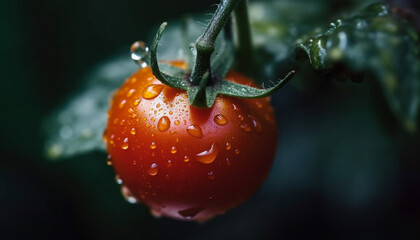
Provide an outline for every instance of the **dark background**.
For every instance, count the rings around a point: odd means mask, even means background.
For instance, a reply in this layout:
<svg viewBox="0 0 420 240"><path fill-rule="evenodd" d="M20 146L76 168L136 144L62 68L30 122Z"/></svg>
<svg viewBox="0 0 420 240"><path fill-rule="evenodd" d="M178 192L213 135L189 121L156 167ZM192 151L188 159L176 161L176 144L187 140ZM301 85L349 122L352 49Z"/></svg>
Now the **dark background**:
<svg viewBox="0 0 420 240"><path fill-rule="evenodd" d="M387 123L393 120L379 109L383 107L380 97L374 98L374 84L364 82L360 84L343 83L333 90L329 88L321 92L305 92L290 84L272 97L280 126L279 135L280 143L277 157L269 178L262 188L249 200L237 208L204 224L189 223L151 217L146 206L129 204L121 197L119 187L114 181L114 171L105 164L105 153L96 152L59 162L50 162L44 159L44 136L40 126L44 117L68 98L82 82L86 73L100 62L126 50L133 41L146 38L149 31L158 24L186 13L213 12L216 1L207 0L149 1L127 0L114 1L4 0L0 2L0 51L1 55L0 134L0 239L40 238L69 239L296 239L304 238L345 239L420 239L420 146L417 136L410 136Z"/></svg>

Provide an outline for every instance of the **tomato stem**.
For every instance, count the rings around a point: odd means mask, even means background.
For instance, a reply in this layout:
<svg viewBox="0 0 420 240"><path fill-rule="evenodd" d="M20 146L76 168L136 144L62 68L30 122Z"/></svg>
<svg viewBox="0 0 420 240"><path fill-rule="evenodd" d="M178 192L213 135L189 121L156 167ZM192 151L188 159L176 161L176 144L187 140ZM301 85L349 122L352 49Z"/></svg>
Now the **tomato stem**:
<svg viewBox="0 0 420 240"><path fill-rule="evenodd" d="M236 44L235 55L236 55L235 60L236 67L240 72L248 73L252 66L255 66L255 58L253 45L250 25L248 11L248 5L247 0L242 0L244 1L240 1L234 11L234 17L236 41L237 45Z"/></svg>
<svg viewBox="0 0 420 240"><path fill-rule="evenodd" d="M222 0L212 18L210 22L206 28L204 32L197 40L195 44L197 54L194 67L193 68L190 81L194 85L199 85L204 75L207 71L209 73L211 78L210 58L215 49L215 42L221 30L229 19L231 13L238 3L245 0Z"/></svg>

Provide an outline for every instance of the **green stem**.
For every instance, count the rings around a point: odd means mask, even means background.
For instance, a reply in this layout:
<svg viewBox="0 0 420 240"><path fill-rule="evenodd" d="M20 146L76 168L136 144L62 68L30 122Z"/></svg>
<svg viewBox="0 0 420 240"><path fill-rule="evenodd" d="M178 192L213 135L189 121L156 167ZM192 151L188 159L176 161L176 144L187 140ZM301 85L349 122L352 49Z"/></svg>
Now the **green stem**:
<svg viewBox="0 0 420 240"><path fill-rule="evenodd" d="M251 34L251 30L249 21L248 8L247 0L242 0L244 1L239 2L237 6L234 11L234 19L236 34L237 40L236 38L237 43L236 52L235 51L236 56L237 68L243 72L245 72L250 69L250 66L255 66L253 65L254 59L254 54Z"/></svg>
<svg viewBox="0 0 420 240"><path fill-rule="evenodd" d="M229 18L231 13L238 3L245 0L222 0L213 16L211 21L208 25L204 32L198 39L195 45L197 52L197 54L194 67L193 68L190 81L194 85L204 85L200 83L206 73L210 74L211 79L210 58L215 49L215 42L221 30Z"/></svg>

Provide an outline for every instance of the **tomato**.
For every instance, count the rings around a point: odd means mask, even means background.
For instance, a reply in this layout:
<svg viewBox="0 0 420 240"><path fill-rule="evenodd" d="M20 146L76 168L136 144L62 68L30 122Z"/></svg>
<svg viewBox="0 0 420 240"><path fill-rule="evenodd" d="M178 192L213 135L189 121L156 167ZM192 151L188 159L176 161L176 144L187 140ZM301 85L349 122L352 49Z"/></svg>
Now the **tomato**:
<svg viewBox="0 0 420 240"><path fill-rule="evenodd" d="M242 202L257 190L267 176L271 167L277 146L277 128L273 109L268 98L254 99L244 99L232 97L218 96L212 108L201 109L190 106L186 92L166 86L154 77L150 68L146 67L131 76L114 95L108 115L108 121L104 137L112 164L122 184L123 193L150 207L154 216L165 216L182 220L203 221L223 213ZM227 74L226 79L242 84L253 85L252 81L241 74L232 71ZM180 67L183 62L173 62Z"/></svg>

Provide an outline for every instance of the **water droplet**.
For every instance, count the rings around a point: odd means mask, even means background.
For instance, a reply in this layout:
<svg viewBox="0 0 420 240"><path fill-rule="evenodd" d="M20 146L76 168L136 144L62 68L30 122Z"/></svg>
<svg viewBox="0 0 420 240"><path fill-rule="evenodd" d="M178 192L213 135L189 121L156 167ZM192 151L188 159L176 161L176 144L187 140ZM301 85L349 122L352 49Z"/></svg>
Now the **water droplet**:
<svg viewBox="0 0 420 240"><path fill-rule="evenodd" d="M215 175L213 171L209 171L207 175L208 175L208 179L211 180L213 180L215 177Z"/></svg>
<svg viewBox="0 0 420 240"><path fill-rule="evenodd" d="M156 143L154 142L152 142L150 146L151 149L156 149L157 147Z"/></svg>
<svg viewBox="0 0 420 240"><path fill-rule="evenodd" d="M255 128L257 132L260 132L262 128L261 125L260 121L257 118L250 115L248 117L250 118L253 124L254 130Z"/></svg>
<svg viewBox="0 0 420 240"><path fill-rule="evenodd" d="M179 120L175 120L174 124L177 125L181 124L180 123L180 121Z"/></svg>
<svg viewBox="0 0 420 240"><path fill-rule="evenodd" d="M132 204L138 203L137 202L137 200L133 195L129 189L129 188L123 185L122 187L121 185L121 192L126 201Z"/></svg>
<svg viewBox="0 0 420 240"><path fill-rule="evenodd" d="M231 148L231 146L229 142L226 142L225 147L226 150L230 150Z"/></svg>
<svg viewBox="0 0 420 240"><path fill-rule="evenodd" d="M134 106L138 106L141 100L142 99L136 99L133 103Z"/></svg>
<svg viewBox="0 0 420 240"><path fill-rule="evenodd" d="M169 111L169 115L172 115L174 113L171 111Z"/></svg>
<svg viewBox="0 0 420 240"><path fill-rule="evenodd" d="M160 85L162 84L158 85L150 85L144 89L143 94L142 93L143 98L147 99L151 99L155 98L160 94L164 87L164 85Z"/></svg>
<svg viewBox="0 0 420 240"><path fill-rule="evenodd" d="M250 132L251 131L251 127L247 124L246 123L242 123L240 126L240 128L247 132Z"/></svg>
<svg viewBox="0 0 420 240"><path fill-rule="evenodd" d="M239 114L238 113L238 117L240 121L243 121L244 117L243 115Z"/></svg>
<svg viewBox="0 0 420 240"><path fill-rule="evenodd" d="M195 208L190 208L183 210L177 212L183 217L187 219L191 219L195 216L204 209L202 208L204 207L193 207Z"/></svg>
<svg viewBox="0 0 420 240"><path fill-rule="evenodd" d="M170 119L166 116L164 116L160 118L158 122L158 130L162 132L163 132L169 129L170 125Z"/></svg>
<svg viewBox="0 0 420 240"><path fill-rule="evenodd" d="M134 135L136 134L136 129L133 127L130 131L131 134Z"/></svg>
<svg viewBox="0 0 420 240"><path fill-rule="evenodd" d="M226 164L228 168L231 164L231 161L227 158L226 159Z"/></svg>
<svg viewBox="0 0 420 240"><path fill-rule="evenodd" d="M131 58L139 64L141 68L143 68L147 66L147 64L145 61L146 58L149 53L149 49L143 41L136 41L131 45L130 50L131 54Z"/></svg>
<svg viewBox="0 0 420 240"><path fill-rule="evenodd" d="M200 138L203 136L202 131L200 126L196 124L193 124L187 127L187 132L192 136Z"/></svg>
<svg viewBox="0 0 420 240"><path fill-rule="evenodd" d="M167 167L171 167L172 165L172 160L168 160L167 163Z"/></svg>
<svg viewBox="0 0 420 240"><path fill-rule="evenodd" d="M106 128L103 133L102 138L103 142L106 143L108 142L107 132Z"/></svg>
<svg viewBox="0 0 420 240"><path fill-rule="evenodd" d="M223 115L219 114L215 116L214 117L214 121L219 125L225 125L227 122L226 116L225 118Z"/></svg>
<svg viewBox="0 0 420 240"><path fill-rule="evenodd" d="M116 175L115 178L116 183L120 185L123 183L123 182L119 175Z"/></svg>
<svg viewBox="0 0 420 240"><path fill-rule="evenodd" d="M134 93L136 90L134 89L130 89L127 93L126 97L127 95L127 97L131 97Z"/></svg>
<svg viewBox="0 0 420 240"><path fill-rule="evenodd" d="M158 165L156 163L152 163L150 167L147 171L149 175L154 176L156 176L158 172Z"/></svg>
<svg viewBox="0 0 420 240"><path fill-rule="evenodd" d="M106 163L109 167L110 166L112 165L112 157L109 153L107 156Z"/></svg>
<svg viewBox="0 0 420 240"><path fill-rule="evenodd" d="M238 155L239 155L240 151L237 149L235 149L235 154Z"/></svg>
<svg viewBox="0 0 420 240"><path fill-rule="evenodd" d="M219 152L219 150L216 144L214 143L213 143L210 149L197 154L195 159L200 162L206 164L211 164L216 158Z"/></svg>
<svg viewBox="0 0 420 240"><path fill-rule="evenodd" d="M184 162L189 162L190 160L188 156L184 156Z"/></svg>
<svg viewBox="0 0 420 240"><path fill-rule="evenodd" d="M177 152L177 148L174 146L172 146L171 149L170 153L171 152L173 154L175 154Z"/></svg>
<svg viewBox="0 0 420 240"><path fill-rule="evenodd" d="M239 110L237 106L234 104L232 104L233 109L236 111L238 111Z"/></svg>
<svg viewBox="0 0 420 240"><path fill-rule="evenodd" d="M125 98L124 100L121 101L119 105L120 110L122 108L123 108L126 102Z"/></svg>
<svg viewBox="0 0 420 240"><path fill-rule="evenodd" d="M121 147L124 151L125 150L128 149L128 145L129 147L128 142L128 138L125 138L123 141L123 143Z"/></svg>

